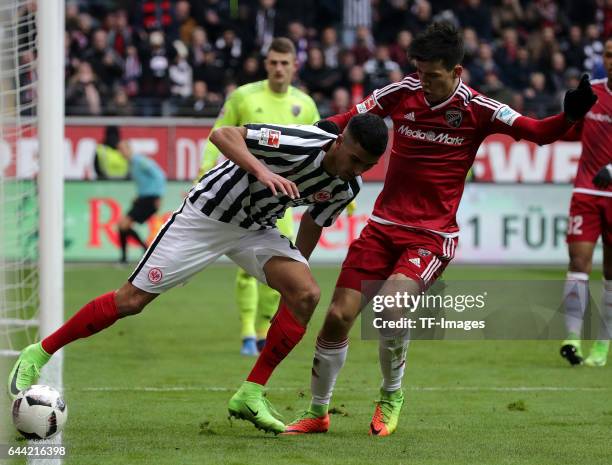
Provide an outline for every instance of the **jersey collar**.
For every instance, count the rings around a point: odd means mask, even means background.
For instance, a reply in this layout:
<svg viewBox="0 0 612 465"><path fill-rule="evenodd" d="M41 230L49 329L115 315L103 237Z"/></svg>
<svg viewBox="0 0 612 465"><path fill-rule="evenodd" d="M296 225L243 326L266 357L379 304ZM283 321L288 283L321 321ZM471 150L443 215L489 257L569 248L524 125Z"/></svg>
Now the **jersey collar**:
<svg viewBox="0 0 612 465"><path fill-rule="evenodd" d="M451 102L456 96L459 90L462 86L463 82L461 78L459 78L458 83L452 94L444 101L434 106L431 105L423 95L423 97L426 103L430 108L431 111L436 110L441 108L445 106Z"/></svg>

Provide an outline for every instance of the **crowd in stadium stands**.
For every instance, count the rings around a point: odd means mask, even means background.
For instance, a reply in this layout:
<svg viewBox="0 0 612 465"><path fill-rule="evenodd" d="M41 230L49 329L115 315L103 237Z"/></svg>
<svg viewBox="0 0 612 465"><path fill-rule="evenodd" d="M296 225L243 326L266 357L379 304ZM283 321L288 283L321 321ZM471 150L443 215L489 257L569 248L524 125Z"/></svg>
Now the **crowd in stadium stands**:
<svg viewBox="0 0 612 465"><path fill-rule="evenodd" d="M67 0L65 40L66 72L66 108L69 115L169 116L216 117L225 98L236 86L264 78L262 57L274 36L288 36L294 43L298 53L299 70L296 84L315 99L323 116L346 110L351 104L361 101L368 93L413 71L407 53L412 38L434 20L448 20L464 30L466 52L463 79L472 87L510 105L524 114L540 117L559 111L564 90L576 84L581 72L586 71L593 77L605 77L601 59L602 41L612 34L612 0L295 0Z"/></svg>

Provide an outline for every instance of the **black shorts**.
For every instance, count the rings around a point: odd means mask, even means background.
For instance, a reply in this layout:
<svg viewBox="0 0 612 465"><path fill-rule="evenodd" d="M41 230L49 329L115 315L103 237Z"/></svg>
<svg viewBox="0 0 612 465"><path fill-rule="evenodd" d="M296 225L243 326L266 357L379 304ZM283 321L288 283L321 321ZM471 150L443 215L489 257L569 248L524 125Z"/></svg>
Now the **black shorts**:
<svg viewBox="0 0 612 465"><path fill-rule="evenodd" d="M139 197L135 199L130 210L127 215L135 221L139 223L142 223L148 220L151 216L157 212L159 204L159 196L147 196L145 197Z"/></svg>

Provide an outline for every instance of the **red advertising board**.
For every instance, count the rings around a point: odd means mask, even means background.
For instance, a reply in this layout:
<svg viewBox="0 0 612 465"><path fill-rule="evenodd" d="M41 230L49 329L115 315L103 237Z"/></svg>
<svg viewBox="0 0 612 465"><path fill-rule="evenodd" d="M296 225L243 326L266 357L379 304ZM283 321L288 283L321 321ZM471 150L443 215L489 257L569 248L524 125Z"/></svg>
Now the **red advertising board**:
<svg viewBox="0 0 612 465"><path fill-rule="evenodd" d="M541 146L525 141L516 141L507 136L495 135L486 139L478 150L473 170L476 179L483 182L564 183L573 182L582 145L578 142L557 142L549 145ZM130 139L135 150L154 158L166 172L170 180L192 180L197 176L201 157L211 126L168 125L158 126L121 126L122 136ZM66 179L76 180L95 179L93 164L96 144L103 139L104 125L67 125L65 129L65 141L64 162ZM0 142L0 167L5 175L29 178L36 174L38 167L37 159L38 145L36 137L26 134L14 143ZM365 181L383 181L387 166L388 152L377 166L365 174Z"/></svg>

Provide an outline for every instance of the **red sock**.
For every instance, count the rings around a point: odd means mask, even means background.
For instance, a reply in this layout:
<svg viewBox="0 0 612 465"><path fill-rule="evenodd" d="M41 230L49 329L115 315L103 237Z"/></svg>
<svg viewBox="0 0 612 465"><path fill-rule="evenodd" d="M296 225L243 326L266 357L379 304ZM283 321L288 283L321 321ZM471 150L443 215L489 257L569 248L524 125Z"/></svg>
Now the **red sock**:
<svg viewBox="0 0 612 465"><path fill-rule="evenodd" d="M271 326L267 334L265 345L255 365L249 375L247 381L263 385L265 385L275 369L281 362L293 349L301 340L306 330L295 318L285 304L281 303L279 309L273 318Z"/></svg>
<svg viewBox="0 0 612 465"><path fill-rule="evenodd" d="M42 340L42 347L47 353L52 354L64 346L77 339L88 337L113 324L119 317L114 297L116 293L113 291L96 298L84 306L56 331L46 338Z"/></svg>

